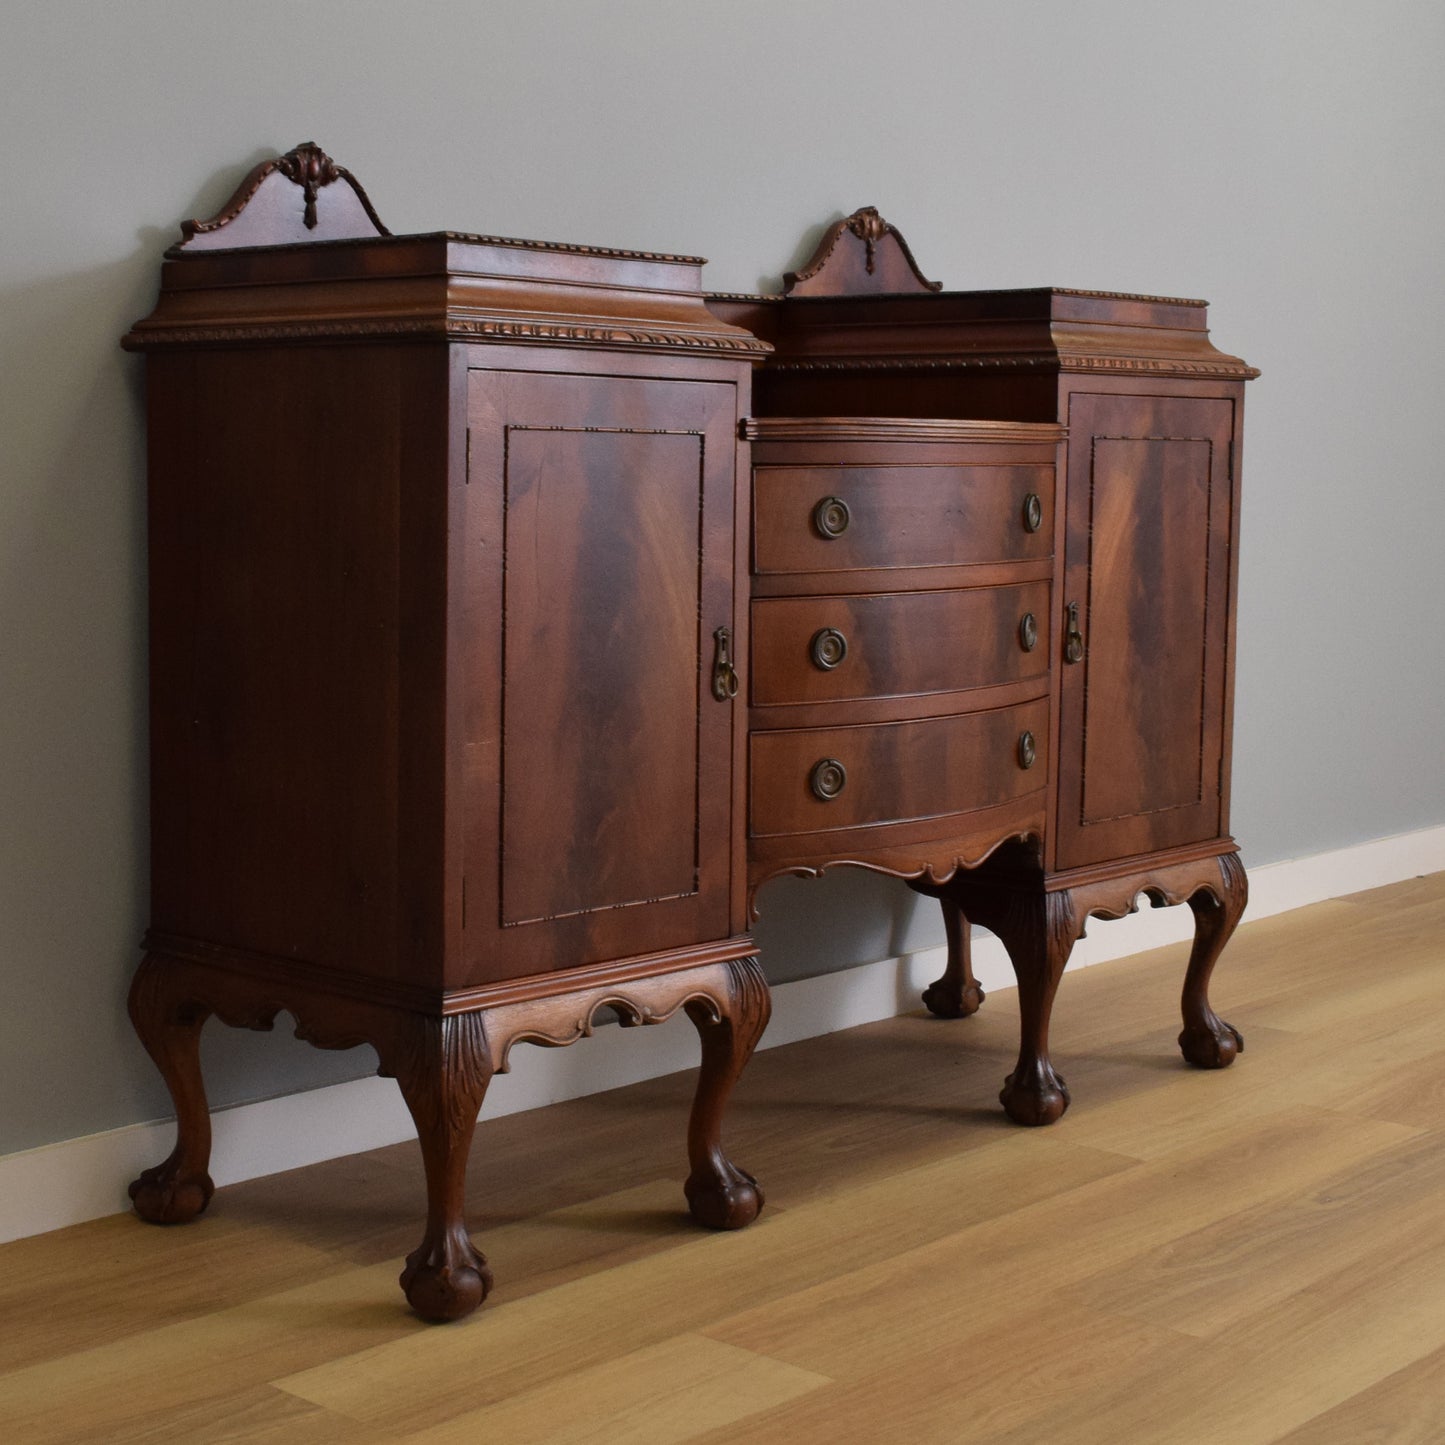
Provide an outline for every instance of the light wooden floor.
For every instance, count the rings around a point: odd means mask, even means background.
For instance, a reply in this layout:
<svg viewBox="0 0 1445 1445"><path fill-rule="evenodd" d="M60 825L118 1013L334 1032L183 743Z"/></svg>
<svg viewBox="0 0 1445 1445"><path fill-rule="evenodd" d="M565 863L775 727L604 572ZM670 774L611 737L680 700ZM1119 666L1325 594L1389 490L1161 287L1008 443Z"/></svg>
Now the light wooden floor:
<svg viewBox="0 0 1445 1445"><path fill-rule="evenodd" d="M428 1328L407 1315L394 1276L420 1231L420 1169L414 1146L401 1146L223 1190L201 1224L163 1231L123 1215L0 1248L0 1441L625 1442L1144 1442L1445 1442L1445 873L1243 926L1216 975L1214 1002L1244 1032L1249 1049L1228 1072L1189 1071L1174 1051L1182 948L1103 965L1065 979L1056 1010L1054 1057L1073 1088L1074 1108L1052 1130L1009 1127L993 1100L1014 1051L1015 995L1003 992L958 1024L913 1016L771 1051L755 1057L730 1118L735 1156L765 1180L771 1204L750 1231L710 1236L682 1219L679 1164L689 1080L685 1075L483 1125L473 1160L473 1225L500 1281L490 1303L464 1324Z"/></svg>

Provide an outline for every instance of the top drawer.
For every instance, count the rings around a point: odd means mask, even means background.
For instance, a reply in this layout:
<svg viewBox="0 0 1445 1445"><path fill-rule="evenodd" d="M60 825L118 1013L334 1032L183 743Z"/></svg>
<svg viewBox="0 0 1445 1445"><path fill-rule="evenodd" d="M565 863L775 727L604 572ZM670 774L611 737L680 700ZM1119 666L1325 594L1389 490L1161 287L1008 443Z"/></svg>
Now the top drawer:
<svg viewBox="0 0 1445 1445"><path fill-rule="evenodd" d="M1045 559L1052 554L1054 470L1051 466L884 465L760 466L754 470L753 568L757 574L806 573L961 565Z"/></svg>

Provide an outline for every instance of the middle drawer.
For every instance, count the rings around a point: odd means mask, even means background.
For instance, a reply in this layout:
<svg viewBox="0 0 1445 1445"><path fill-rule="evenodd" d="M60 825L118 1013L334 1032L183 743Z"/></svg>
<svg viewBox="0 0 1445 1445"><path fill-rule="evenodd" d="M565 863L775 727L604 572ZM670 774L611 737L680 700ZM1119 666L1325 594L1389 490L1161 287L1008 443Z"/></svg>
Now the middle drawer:
<svg viewBox="0 0 1445 1445"><path fill-rule="evenodd" d="M752 604L752 705L763 706L950 692L1044 677L1049 667L1049 583L1037 582L997 587L871 595L759 599Z"/></svg>

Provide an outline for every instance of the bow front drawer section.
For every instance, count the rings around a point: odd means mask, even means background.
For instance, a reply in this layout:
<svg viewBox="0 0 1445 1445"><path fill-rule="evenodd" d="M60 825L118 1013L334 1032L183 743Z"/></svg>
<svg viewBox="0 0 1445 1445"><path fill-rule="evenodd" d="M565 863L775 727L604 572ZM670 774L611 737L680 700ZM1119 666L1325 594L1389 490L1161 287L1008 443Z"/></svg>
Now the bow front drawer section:
<svg viewBox="0 0 1445 1445"><path fill-rule="evenodd" d="M867 595L761 599L753 603L752 701L757 706L934 694L1046 678L1049 666L1049 583L1038 582L1012 586Z"/></svg>
<svg viewBox="0 0 1445 1445"><path fill-rule="evenodd" d="M837 466L762 466L754 475L754 572L760 575L963 565L1046 559L1052 554L1054 469L1050 466L860 465Z"/></svg>
<svg viewBox="0 0 1445 1445"><path fill-rule="evenodd" d="M883 825L965 813L1005 803L1044 788L1048 723L1047 698L1017 706L908 722L818 729L785 729L751 734L751 832L757 837L813 833L870 825Z"/></svg>

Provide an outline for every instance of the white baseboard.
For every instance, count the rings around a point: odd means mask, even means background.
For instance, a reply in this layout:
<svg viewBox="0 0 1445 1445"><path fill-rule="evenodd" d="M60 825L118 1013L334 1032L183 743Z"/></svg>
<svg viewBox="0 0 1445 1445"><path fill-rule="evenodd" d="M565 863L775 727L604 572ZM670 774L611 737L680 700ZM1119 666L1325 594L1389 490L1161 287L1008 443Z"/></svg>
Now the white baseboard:
<svg viewBox="0 0 1445 1445"><path fill-rule="evenodd" d="M212 1174L219 1186L413 1138L411 1121L393 1081L370 1078L215 1111ZM0 1243L122 1211L127 1180L165 1156L175 1138L172 1122L139 1124L0 1157ZM499 1117L696 1066L696 1037L684 1021L668 1026L627 1030L604 1028L579 1048L518 1050L513 1071L494 1080L482 1116ZM942 971L945 955L941 947L777 986L772 1020L761 1047L767 1048L887 1018L917 1008L921 989ZM1251 869L1247 922L1360 890L1445 869L1445 825ZM1071 970L1188 939L1193 927L1188 909L1145 909L1115 923L1094 922L1071 956ZM1014 986L1011 969L997 939L981 935L974 946L975 970L986 992Z"/></svg>

